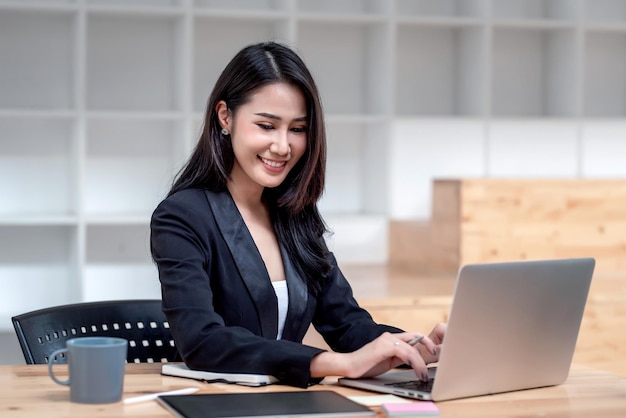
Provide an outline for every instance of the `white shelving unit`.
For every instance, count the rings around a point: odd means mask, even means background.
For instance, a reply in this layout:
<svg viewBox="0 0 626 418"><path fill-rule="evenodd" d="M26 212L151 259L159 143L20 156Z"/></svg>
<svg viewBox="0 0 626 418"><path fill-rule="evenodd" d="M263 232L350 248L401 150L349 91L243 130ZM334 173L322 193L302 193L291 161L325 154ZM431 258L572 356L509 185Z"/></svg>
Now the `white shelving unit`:
<svg viewBox="0 0 626 418"><path fill-rule="evenodd" d="M226 62L245 44L272 39L294 45L308 63L320 87L328 124L329 153L327 190L320 207L337 235L330 240L341 261L386 261L388 219L403 210L397 178L414 162L409 151L418 154L424 149L398 146L411 140L411 123L420 127L420 141L437 141L449 134L470 136L441 143L471 148L477 140L484 150L482 174L508 174L515 162L498 157L511 141L521 141L519 128L544 133L533 141L551 141L543 126L548 123L557 145L574 143L579 149L598 150L593 139L626 131L607 129L605 120L621 122L626 118L626 0L32 0L0 0L0 275L0 330L10 329L9 316L49 305L108 298L159 297L159 288L148 245L150 215L196 142L208 94ZM587 167L574 152L566 162L584 173ZM546 156L541 173L552 173Z"/></svg>

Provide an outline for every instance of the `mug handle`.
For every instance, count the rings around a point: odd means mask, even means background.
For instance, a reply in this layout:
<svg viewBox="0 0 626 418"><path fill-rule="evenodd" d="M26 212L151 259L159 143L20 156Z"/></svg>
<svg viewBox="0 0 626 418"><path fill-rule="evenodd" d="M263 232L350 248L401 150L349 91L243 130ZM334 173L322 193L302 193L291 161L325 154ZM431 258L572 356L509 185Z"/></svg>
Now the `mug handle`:
<svg viewBox="0 0 626 418"><path fill-rule="evenodd" d="M69 386L70 384L70 379L68 378L67 380L63 381L58 379L54 373L52 368L54 363L55 358L59 355L63 353L67 353L67 348L62 348L64 349L59 349L55 351L50 355L48 363L48 371L51 378L57 383L61 385L64 385Z"/></svg>

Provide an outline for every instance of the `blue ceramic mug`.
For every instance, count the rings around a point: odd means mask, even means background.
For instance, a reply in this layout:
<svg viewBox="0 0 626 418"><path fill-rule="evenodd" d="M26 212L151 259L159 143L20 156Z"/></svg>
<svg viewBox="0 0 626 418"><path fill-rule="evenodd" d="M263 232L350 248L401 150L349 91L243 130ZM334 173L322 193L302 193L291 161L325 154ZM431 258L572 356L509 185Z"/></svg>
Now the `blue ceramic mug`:
<svg viewBox="0 0 626 418"><path fill-rule="evenodd" d="M92 404L111 403L121 400L123 389L124 374L127 354L127 340L121 338L107 337L79 337L67 341L66 348L54 351L49 357L48 370L51 377L57 384L70 386L70 398L72 402ZM69 376L68 380L59 380L54 373L53 366L57 357L64 353L67 357Z"/></svg>

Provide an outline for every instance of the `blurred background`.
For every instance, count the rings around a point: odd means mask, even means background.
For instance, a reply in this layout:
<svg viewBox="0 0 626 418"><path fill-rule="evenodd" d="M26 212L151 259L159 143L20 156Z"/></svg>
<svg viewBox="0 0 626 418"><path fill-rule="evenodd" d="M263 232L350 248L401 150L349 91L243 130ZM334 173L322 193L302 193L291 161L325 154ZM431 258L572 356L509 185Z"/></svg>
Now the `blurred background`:
<svg viewBox="0 0 626 418"><path fill-rule="evenodd" d="M195 144L201 128L205 102L221 70L241 47L267 39L291 44L304 58L320 87L326 115L329 149L327 190L319 206L333 233L328 242L342 264L382 266L394 262L394 245L409 251L399 261L411 264L411 251L419 252L433 242L433 208L464 204L459 199L435 201L435 179L499 179L531 181L600 181L626 178L626 0L0 0L0 297L0 363L23 362L10 321L12 315L52 305L104 299L161 297L148 245L150 215ZM601 195L624 194L621 182L603 190ZM626 252L626 242L619 236L614 244ZM451 270L462 260L457 247Z"/></svg>

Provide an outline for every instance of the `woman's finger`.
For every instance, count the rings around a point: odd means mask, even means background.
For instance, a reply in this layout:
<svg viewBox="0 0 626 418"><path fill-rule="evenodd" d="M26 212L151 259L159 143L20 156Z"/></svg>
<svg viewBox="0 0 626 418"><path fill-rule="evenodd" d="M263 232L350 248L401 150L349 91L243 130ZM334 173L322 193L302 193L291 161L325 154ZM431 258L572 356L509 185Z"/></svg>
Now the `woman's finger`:
<svg viewBox="0 0 626 418"><path fill-rule="evenodd" d="M423 334L419 334L415 335L411 332L412 337L407 340L402 339L409 345L414 346L420 344L424 346L431 355L436 356L437 354L437 344L429 337Z"/></svg>
<svg viewBox="0 0 626 418"><path fill-rule="evenodd" d="M416 336L406 335L398 336L405 339L396 339L392 342L395 349L393 355L412 368L413 368L418 377L423 380L428 380L428 372L425 360L421 355L419 351L414 348L414 345L421 343L428 339L428 343L432 346L432 341L422 334Z"/></svg>

